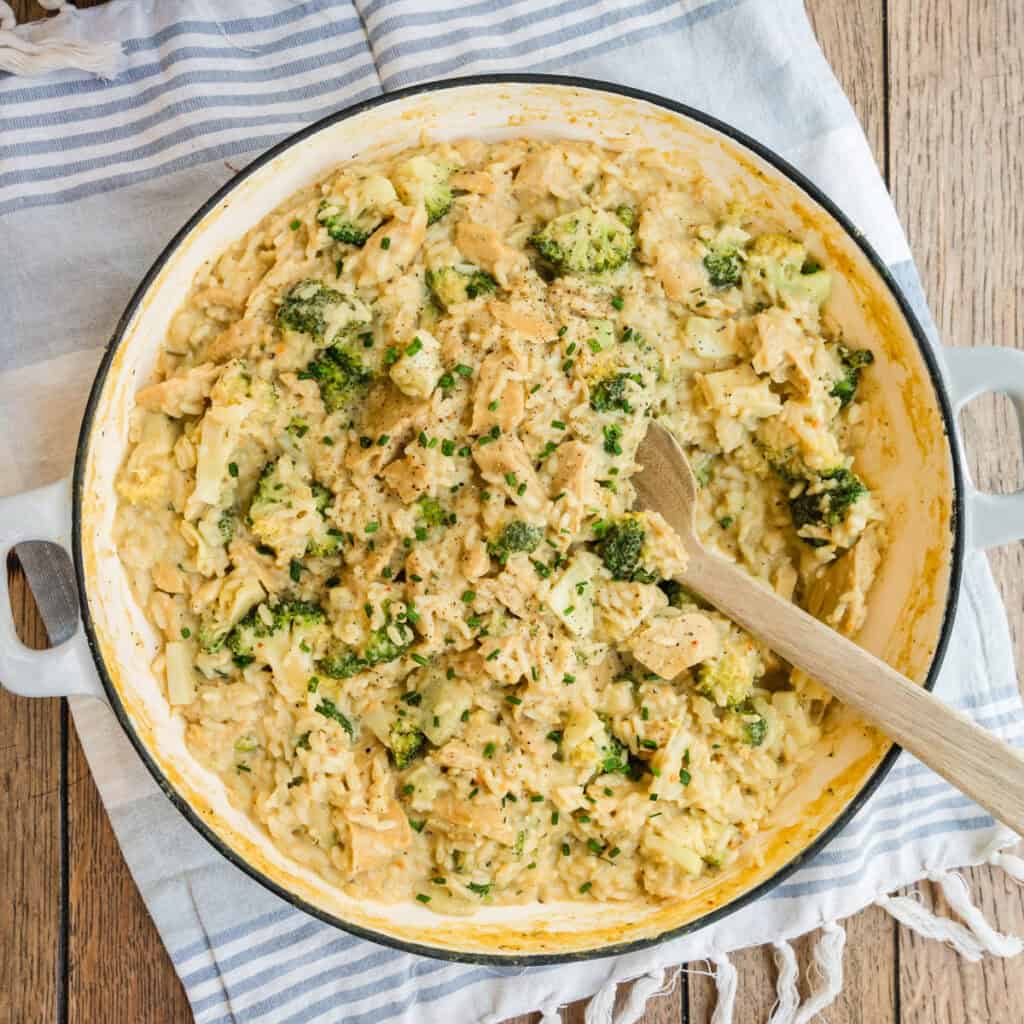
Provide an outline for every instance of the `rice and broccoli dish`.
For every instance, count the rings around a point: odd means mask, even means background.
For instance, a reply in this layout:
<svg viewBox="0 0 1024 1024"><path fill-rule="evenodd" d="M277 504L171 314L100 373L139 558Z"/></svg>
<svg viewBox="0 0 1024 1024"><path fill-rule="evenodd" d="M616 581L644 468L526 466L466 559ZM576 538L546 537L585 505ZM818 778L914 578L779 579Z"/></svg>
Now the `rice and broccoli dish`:
<svg viewBox="0 0 1024 1024"><path fill-rule="evenodd" d="M675 582L686 554L657 514L632 512L635 451L652 417L674 431L699 480L698 527L706 545L846 633L859 628L884 539L883 507L854 462L873 356L830 317L828 261L714 183L652 151L520 139L491 144L467 140L344 165L273 212L197 276L132 415L129 452L118 477L117 549L161 641L155 668L192 751L283 852L351 894L388 901L416 901L442 914L537 900L666 901L706 884L745 853L830 724L830 696Z"/></svg>

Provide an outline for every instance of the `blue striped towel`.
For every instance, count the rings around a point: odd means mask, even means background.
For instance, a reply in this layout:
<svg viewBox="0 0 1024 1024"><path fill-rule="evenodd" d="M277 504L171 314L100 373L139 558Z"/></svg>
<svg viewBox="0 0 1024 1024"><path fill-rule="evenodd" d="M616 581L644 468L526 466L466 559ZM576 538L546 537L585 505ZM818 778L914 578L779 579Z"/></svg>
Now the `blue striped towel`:
<svg viewBox="0 0 1024 1024"><path fill-rule="evenodd" d="M190 212L255 154L314 119L383 91L439 77L477 72L558 71L617 81L677 98L729 121L781 153L823 187L873 241L926 324L931 325L907 245L853 112L819 51L799 0L336 0L179 0L115 0L107 6L61 17L32 33L59 32L78 41L123 41L123 68L111 81L69 71L29 80L0 75L0 223L5 251L33 254L6 266L0 278L0 307L17 329L0 337L0 481L6 493L66 474L88 383L113 324L143 271ZM615 982L638 977L633 997L616 1021L633 1021L669 965L703 957L715 960L725 1003L730 1000L728 950L787 939L848 916L897 887L997 857L1013 839L978 808L906 755L841 836L771 895L711 928L646 952L585 964L523 970L458 965L404 954L335 931L278 900L224 861L181 819L157 789L105 708L87 700L73 704L74 719L122 848L201 1022L495 1021L538 1008L554 1021L558 1005L601 991L592 1018L609 1022ZM937 692L1016 743L1024 741L1024 710L1017 689L1006 621L984 555L969 555L958 623ZM1014 944L960 930L962 951L1014 951ZM44 607L56 618L53 589L40 579ZM826 935L834 951L842 931L830 923Z"/></svg>

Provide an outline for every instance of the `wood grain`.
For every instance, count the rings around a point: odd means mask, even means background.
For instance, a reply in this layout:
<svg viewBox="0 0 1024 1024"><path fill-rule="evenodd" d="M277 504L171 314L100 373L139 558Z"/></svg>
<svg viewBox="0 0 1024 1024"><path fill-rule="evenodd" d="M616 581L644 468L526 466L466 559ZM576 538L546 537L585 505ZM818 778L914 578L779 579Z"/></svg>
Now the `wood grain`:
<svg viewBox="0 0 1024 1024"><path fill-rule="evenodd" d="M63 946L61 809L62 797L62 701L26 701L0 690L0 853L0 1009L0 1023L56 1020L64 1002L60 952ZM20 566L13 558L6 569L16 625L23 640L34 649L46 648L48 639Z"/></svg>
<svg viewBox="0 0 1024 1024"><path fill-rule="evenodd" d="M1020 287L1024 268L1024 7L1008 0L978 4L947 0L889 0L888 31L892 191L920 270L933 313L945 343L960 345L997 344L1024 347L1024 303ZM902 1024L1017 1024L1024 1016L1024 958L967 964L949 949L899 930L900 995ZM971 475L980 488L997 492L1022 486L1019 434L1008 402L988 396L971 403L963 415ZM966 872L975 900L995 926L1021 933L1024 920L1024 889L1009 883L1001 872L980 869ZM1017 544L989 554L1009 615L1018 671L1024 660L1024 546ZM931 885L920 886L925 901L947 911Z"/></svg>
<svg viewBox="0 0 1024 1024"><path fill-rule="evenodd" d="M806 5L824 50L859 115L880 166L892 165L891 184L923 275L927 292L946 340L964 344L1020 344L1024 336L1024 304L1021 300L1024 201L1024 70L1020 45L1024 32L1017 0L809 0ZM65 1004L61 941L61 706L56 702L25 701L0 693L0 721L5 739L0 747L0 804L6 828L0 832L0 877L5 887L0 934L0 1022L126 1021L135 1024L177 1024L190 1018L171 966L127 872L74 740L68 743L67 839L80 865L69 864L69 994L74 1005ZM898 928L885 913L873 907L846 923L845 987L824 1017L832 1024L1018 1024L1024 1017L1024 959L966 965L950 952ZM980 487L1013 490L1024 480L1015 424L1006 401L989 398L971 404L965 415L971 471ZM774 999L774 966L766 950L749 950L732 957L740 975L735 1024L765 1021ZM707 1023L714 1008L714 985L695 963L681 1003L679 992L652 1002L642 1024ZM1000 873L981 869L965 872L979 904L998 927L1024 932L1021 892ZM1024 662L1024 553L1020 545L994 554L994 568L1007 603L1019 666ZM46 637L15 572L15 609L38 643ZM34 0L12 0L18 20L45 14ZM796 944L802 971L806 972L815 935ZM567 1023L581 1024L581 1003L565 1012ZM77 0L81 8L104 0ZM936 898L925 884L924 899Z"/></svg>
<svg viewBox="0 0 1024 1024"><path fill-rule="evenodd" d="M844 961L844 987L836 1002L828 1009L826 1017L830 1024L891 1024L899 1019L896 1014L896 977L893 968L896 947L894 922L882 909L872 907L843 923L847 933ZM776 971L772 950L767 946L736 953L730 958L739 973L735 1015L735 1024L752 1024L767 1021L776 1001L775 981ZM690 1021L694 1024L707 1024L717 1003L713 978L705 973L706 965L694 963L695 972L690 975ZM821 933L815 932L793 943L801 971L800 988L803 998L809 994L808 975L814 947Z"/></svg>
<svg viewBox="0 0 1024 1024"><path fill-rule="evenodd" d="M159 936L125 864L76 734L71 728L68 747L68 821L69 907L68 1024L93 1024L98 1021L174 1024L186 1024L193 1019L184 992L162 945Z"/></svg>
<svg viewBox="0 0 1024 1024"><path fill-rule="evenodd" d="M900 929L900 962L901 1024L1018 1024L1024 1016L1024 957L1001 961L990 957L979 963L970 963L939 943L919 937L906 929ZM1024 904L1021 887L1003 873L985 869L972 869L962 873L971 887L975 903L995 928L1019 935L1024 934ZM918 888L923 903L941 916L953 916L937 886L922 882Z"/></svg>
<svg viewBox="0 0 1024 1024"><path fill-rule="evenodd" d="M12 7L17 21L20 23L32 20L38 20L52 15L52 12L48 12L35 0L8 0ZM106 0L78 0L76 6L83 8L91 6L97 6Z"/></svg>

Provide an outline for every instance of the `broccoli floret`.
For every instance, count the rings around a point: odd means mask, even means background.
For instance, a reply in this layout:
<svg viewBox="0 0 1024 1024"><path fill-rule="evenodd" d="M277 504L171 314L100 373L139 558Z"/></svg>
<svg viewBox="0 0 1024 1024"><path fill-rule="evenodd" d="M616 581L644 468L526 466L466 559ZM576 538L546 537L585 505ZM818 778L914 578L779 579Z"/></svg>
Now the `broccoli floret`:
<svg viewBox="0 0 1024 1024"><path fill-rule="evenodd" d="M248 512L248 523L255 537L283 562L292 559L299 559L308 553L332 553L337 550L340 535L331 530L324 513L331 494L315 482L307 486L299 467L285 454L265 466L258 481Z"/></svg>
<svg viewBox="0 0 1024 1024"><path fill-rule="evenodd" d="M688 590L675 580L661 580L658 585L668 599L670 607L679 608L690 605L701 605L700 600Z"/></svg>
<svg viewBox="0 0 1024 1024"><path fill-rule="evenodd" d="M276 503L280 497L277 492L282 489L283 484L279 482L276 474L277 462L271 460L263 468L257 480L256 487L251 500L249 515L250 523L253 516L253 508L266 504Z"/></svg>
<svg viewBox="0 0 1024 1024"><path fill-rule="evenodd" d="M197 644L202 652L210 654L219 652L223 647L229 633L215 621L210 619L201 623L195 633Z"/></svg>
<svg viewBox="0 0 1024 1024"><path fill-rule="evenodd" d="M330 652L322 659L318 663L317 667L320 672L332 678L343 679L353 676L364 670L366 663L357 652L350 648L339 648Z"/></svg>
<svg viewBox="0 0 1024 1024"><path fill-rule="evenodd" d="M714 658L701 664L697 673L697 690L721 707L737 708L748 699L756 681L763 673L764 669L760 654L749 636L737 630L732 630L726 638L721 652Z"/></svg>
<svg viewBox="0 0 1024 1024"><path fill-rule="evenodd" d="M553 219L540 231L529 238L529 242L547 262L563 273L601 273L615 270L630 258L635 244L633 233L617 216L606 211L582 208Z"/></svg>
<svg viewBox="0 0 1024 1024"><path fill-rule="evenodd" d="M418 201L422 201L426 209L429 223L434 223L448 212L453 202L453 194L448 181L451 172L450 168L421 155L413 157L397 168L393 175L394 185L401 200L407 205L412 205Z"/></svg>
<svg viewBox="0 0 1024 1024"><path fill-rule="evenodd" d="M324 351L318 358L309 363L304 371L299 374L300 379L312 379L317 382L325 409L330 413L341 409L356 396L364 391L373 379L372 373L363 365L359 359L340 346L332 346Z"/></svg>
<svg viewBox="0 0 1024 1024"><path fill-rule="evenodd" d="M342 532L333 527L328 527L325 522L323 529L314 537L309 540L306 551L307 555L314 557L325 558L337 555L343 546L344 536Z"/></svg>
<svg viewBox="0 0 1024 1024"><path fill-rule="evenodd" d="M867 492L867 488L855 474L846 468L838 468L817 476L808 482L803 492L798 496L790 499L789 505L793 523L799 534L804 527L828 528L839 525L846 517L851 506ZM803 541L814 547L824 546L829 542L822 537L800 535Z"/></svg>
<svg viewBox="0 0 1024 1024"><path fill-rule="evenodd" d="M741 228L734 224L726 223L720 225L712 238L708 239L708 250L703 259L703 264L708 274L711 285L717 288L726 288L740 285L746 253L745 248L750 236Z"/></svg>
<svg viewBox="0 0 1024 1024"><path fill-rule="evenodd" d="M706 487L711 481L714 469L714 456L706 456L693 467L694 477L699 487Z"/></svg>
<svg viewBox="0 0 1024 1024"><path fill-rule="evenodd" d="M805 248L801 243L782 235L768 233L760 236L755 240L748 257L748 279L750 274L760 281L771 298L780 297L784 300L799 300L820 306L829 296L832 278L816 261L808 258Z"/></svg>
<svg viewBox="0 0 1024 1024"><path fill-rule="evenodd" d="M422 750L424 743L424 734L414 724L401 717L397 717L391 727L389 735L389 744L395 764L398 769L404 769Z"/></svg>
<svg viewBox="0 0 1024 1024"><path fill-rule="evenodd" d="M620 204L615 211L616 216L628 229L633 229L636 224L636 213L635 209L627 204Z"/></svg>
<svg viewBox="0 0 1024 1024"><path fill-rule="evenodd" d="M372 313L367 305L359 298L325 286L321 281L310 278L296 283L285 294L278 309L276 321L280 329L306 334L319 343L332 343L341 337L367 330L372 319Z"/></svg>
<svg viewBox="0 0 1024 1024"><path fill-rule="evenodd" d="M752 702L748 699L737 709L743 717L743 737L745 742L752 747L760 746L766 737L768 725L767 720L757 711Z"/></svg>
<svg viewBox="0 0 1024 1024"><path fill-rule="evenodd" d="M326 487L319 483L315 482L311 486L311 488L318 511L324 513L331 502L333 497L332 492Z"/></svg>
<svg viewBox="0 0 1024 1024"><path fill-rule="evenodd" d="M730 247L724 247L710 250L703 258L703 264L709 276L710 283L717 288L724 288L736 286L740 282L742 270L742 259L737 249Z"/></svg>
<svg viewBox="0 0 1024 1024"><path fill-rule="evenodd" d="M339 242L361 247L375 230L388 218L397 199L395 189L387 179L378 175L373 175L358 182L341 197L330 197L321 201L317 214L317 221L324 225L331 238Z"/></svg>
<svg viewBox="0 0 1024 1024"><path fill-rule="evenodd" d="M286 627L315 625L324 622L325 616L321 607L315 603L294 599L284 599L271 609L273 619L272 632Z"/></svg>
<svg viewBox="0 0 1024 1024"><path fill-rule="evenodd" d="M496 291L497 283L491 275L476 268L468 267L464 269L453 267L443 267L439 269L427 271L426 282L434 298L441 307L446 310L456 305Z"/></svg>
<svg viewBox="0 0 1024 1024"><path fill-rule="evenodd" d="M317 604L294 599L286 599L269 608L271 620L268 624L257 605L227 635L227 645L233 656L234 663L239 667L245 667L253 662L258 642L262 639L294 626L311 626L324 622L324 612Z"/></svg>
<svg viewBox="0 0 1024 1024"><path fill-rule="evenodd" d="M364 659L368 665L372 666L392 661L401 656L407 650L413 639L412 629L403 624L393 623L379 629L372 631L366 645L363 654Z"/></svg>
<svg viewBox="0 0 1024 1024"><path fill-rule="evenodd" d="M229 543L233 538L237 524L237 511L234 507L224 509L219 516L217 524L221 536L225 544Z"/></svg>
<svg viewBox="0 0 1024 1024"><path fill-rule="evenodd" d="M592 409L598 412L604 412L616 410L631 414L635 410L629 401L630 387L630 382L642 385L642 377L636 373L618 373L601 380L591 389L590 404Z"/></svg>
<svg viewBox="0 0 1024 1024"><path fill-rule="evenodd" d="M326 656L318 662L318 668L321 673L333 678L349 678L368 668L394 660L403 655L414 639L413 631L405 621L398 621L392 617L390 610L385 610L385 625L371 631L362 652L348 646L339 646L328 652Z"/></svg>
<svg viewBox="0 0 1024 1024"><path fill-rule="evenodd" d="M216 600L208 604L200 613L200 620L194 634L199 647L204 653L213 654L221 650L232 627L251 609L265 599L265 592L260 582L252 576L236 570L225 577Z"/></svg>
<svg viewBox="0 0 1024 1024"><path fill-rule="evenodd" d="M263 468L257 480L256 487L253 493L247 515L247 521L251 528L255 522L257 535L261 535L260 520L272 512L271 507L283 501L287 504L291 502L291 490L282 478L282 471L278 463L290 463L290 459L283 455L280 459L268 462Z"/></svg>
<svg viewBox="0 0 1024 1024"><path fill-rule="evenodd" d="M512 553L519 552L532 553L538 546L543 538L543 529L520 520L513 520L505 525L500 534L488 544L489 553L503 564Z"/></svg>
<svg viewBox="0 0 1024 1024"><path fill-rule="evenodd" d="M657 582L658 576L643 567L642 560L646 539L646 531L641 521L634 517L627 517L609 524L602 524L598 532L597 551L613 579L647 583Z"/></svg>
<svg viewBox="0 0 1024 1024"><path fill-rule="evenodd" d="M852 350L840 345L837 350L843 369L843 375L835 382L830 394L840 400L840 408L847 406L854 398L859 385L861 370L874 362L874 355L869 349Z"/></svg>
<svg viewBox="0 0 1024 1024"><path fill-rule="evenodd" d="M307 279L292 286L284 296L277 312L277 323L279 327L319 338L323 336L327 323L325 312L327 307L342 300L341 293L327 287L320 282L313 279Z"/></svg>
<svg viewBox="0 0 1024 1024"><path fill-rule="evenodd" d="M344 538L342 532L328 525L325 513L333 498L331 491L319 483L314 482L311 487L316 505L322 521L314 536L309 539L305 554L316 557L327 557L335 555L340 551Z"/></svg>
<svg viewBox="0 0 1024 1024"><path fill-rule="evenodd" d="M770 469L784 482L791 485L807 478L809 471L797 449L792 446L779 451L766 445L762 447L762 453Z"/></svg>
<svg viewBox="0 0 1024 1024"><path fill-rule="evenodd" d="M580 708L571 712L565 722L564 728L549 733L547 737L558 744L558 758L579 769L584 769L592 776L604 774L629 774L631 770L631 759L629 750L612 732L608 719L588 708Z"/></svg>
<svg viewBox="0 0 1024 1024"><path fill-rule="evenodd" d="M606 736L604 742L598 745L598 752L600 759L599 772L603 774L629 774L631 769L629 753L628 748L612 734L606 723Z"/></svg>
<svg viewBox="0 0 1024 1024"><path fill-rule="evenodd" d="M799 273L806 260L806 251L803 245L795 240L779 234L766 233L757 237L750 250L749 256L750 270L758 277L774 288L783 286L796 277Z"/></svg>
<svg viewBox="0 0 1024 1024"><path fill-rule="evenodd" d="M330 237L336 241L359 247L363 246L369 237L383 222L384 218L374 209L365 210L353 217L329 200L323 200L318 208L317 220L325 226Z"/></svg>

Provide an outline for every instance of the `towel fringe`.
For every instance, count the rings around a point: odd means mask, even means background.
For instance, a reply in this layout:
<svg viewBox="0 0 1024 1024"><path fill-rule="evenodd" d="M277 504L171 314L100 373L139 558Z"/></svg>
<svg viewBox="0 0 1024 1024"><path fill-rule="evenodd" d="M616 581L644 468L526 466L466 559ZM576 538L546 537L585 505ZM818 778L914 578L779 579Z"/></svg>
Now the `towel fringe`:
<svg viewBox="0 0 1024 1024"><path fill-rule="evenodd" d="M971 962L979 962L986 953L1000 957L1013 957L1024 951L1024 940L1015 936L1002 934L991 926L980 909L972 902L968 886L961 875L952 872L941 872L930 875L929 879L939 886L950 907L962 921L939 916L922 905L915 896L882 896L875 902L897 920L922 937L946 942L960 955ZM1010 854L995 852L987 862L1002 867L1011 877L1024 879L1024 861Z"/></svg>
<svg viewBox="0 0 1024 1024"><path fill-rule="evenodd" d="M1024 859L1002 850L996 850L988 860L988 864L1000 868L1013 879L1024 884Z"/></svg>
<svg viewBox="0 0 1024 1024"><path fill-rule="evenodd" d="M637 978L631 985L622 1009L614 1019L614 1024L635 1024L644 1014L649 999L671 992L675 987L679 977L679 971L671 972L660 969Z"/></svg>
<svg viewBox="0 0 1024 1024"><path fill-rule="evenodd" d="M798 966L795 951L789 942L781 941L773 944L775 964L778 972L776 985L777 1001L767 1024L794 1024L796 1013L801 1003L797 984L798 976Z"/></svg>
<svg viewBox="0 0 1024 1024"><path fill-rule="evenodd" d="M7 0L0 0L0 71L22 76L39 75L62 70L80 70L89 72L103 78L112 78L117 74L122 52L121 45L114 43L87 43L63 39L49 31L39 42L30 40L17 33L14 12ZM71 16L77 9L67 0L39 0L40 6L57 14L56 23L64 16Z"/></svg>
<svg viewBox="0 0 1024 1024"><path fill-rule="evenodd" d="M734 1012L737 989L737 972L726 953L713 958L717 996L716 1006L710 1024L733 1024Z"/></svg>
<svg viewBox="0 0 1024 1024"><path fill-rule="evenodd" d="M923 906L915 894L911 896L881 896L874 903L884 909L896 920L923 938L945 942L959 955L970 962L976 962L982 959L984 951L968 929L959 923L937 915Z"/></svg>
<svg viewBox="0 0 1024 1024"><path fill-rule="evenodd" d="M954 872L944 872L931 879L938 884L951 908L961 919L981 946L984 951L999 957L1013 957L1024 951L1024 940L1015 936L1005 935L995 930L989 923L982 912L972 901L969 888L962 876Z"/></svg>
<svg viewBox="0 0 1024 1024"><path fill-rule="evenodd" d="M606 984L592 996L586 1008L584 1018L584 1024L612 1024L612 1016L617 990L617 981L613 980Z"/></svg>
<svg viewBox="0 0 1024 1024"><path fill-rule="evenodd" d="M559 1005L550 1003L545 1006L540 1008L541 1015L541 1019L537 1024L562 1024L562 1019Z"/></svg>
<svg viewBox="0 0 1024 1024"><path fill-rule="evenodd" d="M823 1010L832 1004L842 989L843 983L843 957L846 939L846 931L836 922L829 922L822 927L822 934L814 948L813 962L819 976L818 982L807 999L799 1008L794 1019L794 1024L808 1024Z"/></svg>

